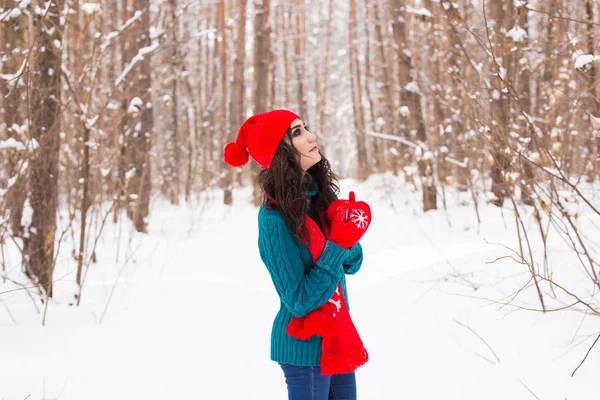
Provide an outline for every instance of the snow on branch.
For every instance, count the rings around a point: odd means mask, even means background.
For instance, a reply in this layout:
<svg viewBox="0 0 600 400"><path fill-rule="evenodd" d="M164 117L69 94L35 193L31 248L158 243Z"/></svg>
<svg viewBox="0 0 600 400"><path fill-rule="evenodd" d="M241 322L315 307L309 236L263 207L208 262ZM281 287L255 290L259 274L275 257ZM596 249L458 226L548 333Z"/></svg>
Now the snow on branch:
<svg viewBox="0 0 600 400"><path fill-rule="evenodd" d="M21 16L22 14L21 8L13 7L5 11L0 14L0 22L7 22L17 18Z"/></svg>
<svg viewBox="0 0 600 400"><path fill-rule="evenodd" d="M24 144L18 141L13 138L8 138L8 139L4 141L0 141L0 151L1 149L14 148L15 150L22 151L26 149L26 148Z"/></svg>
<svg viewBox="0 0 600 400"><path fill-rule="evenodd" d="M527 33L524 29L519 26L514 26L513 28L509 30L506 34L506 36L511 38L512 40L516 42L520 42L524 41L527 37Z"/></svg>
<svg viewBox="0 0 600 400"><path fill-rule="evenodd" d="M99 4L95 3L83 3L80 8L83 12L89 15L91 15L97 12L101 9Z"/></svg>
<svg viewBox="0 0 600 400"><path fill-rule="evenodd" d="M371 136L400 142L408 146L416 149L420 148L420 146L401 137L392 135L379 133L371 131L367 131L366 133Z"/></svg>
<svg viewBox="0 0 600 400"><path fill-rule="evenodd" d="M447 156L443 159L448 162L453 164L456 165L461 168L466 169L468 165L468 159L465 158L465 161L461 162L451 157Z"/></svg>
<svg viewBox="0 0 600 400"><path fill-rule="evenodd" d="M32 138L25 146L22 142L16 140L13 138L9 138L4 141L0 141L0 150L12 148L18 151L23 151L27 149L30 151L33 151L39 148L39 144L36 139Z"/></svg>
<svg viewBox="0 0 600 400"><path fill-rule="evenodd" d="M420 16L429 17L433 17L433 15L428 9L424 8L416 9L410 6L407 6L406 8L406 12L409 13L415 14Z"/></svg>
<svg viewBox="0 0 600 400"><path fill-rule="evenodd" d="M584 54L586 55L581 55L577 56L575 63L575 69L580 69L584 67L588 64L600 60L600 56L595 56L591 54Z"/></svg>
<svg viewBox="0 0 600 400"><path fill-rule="evenodd" d="M207 35L211 33L215 33L218 31L214 28L209 28L193 34L193 35L190 36L193 38L198 38Z"/></svg>
<svg viewBox="0 0 600 400"><path fill-rule="evenodd" d="M131 25L142 16L142 11L137 10L132 17L128 20L116 31L111 32L104 36L104 42L101 46L102 53L108 46L112 40Z"/></svg>
<svg viewBox="0 0 600 400"><path fill-rule="evenodd" d="M154 51L158 48L158 42L156 42L151 45L140 49L138 53L131 61L127 66L122 72L115 82L115 85L118 86L137 62L144 60L144 56Z"/></svg>
<svg viewBox="0 0 600 400"><path fill-rule="evenodd" d="M25 67L27 63L27 59L24 59L22 64L18 71L16 73L12 74L0 74L0 78L7 81L11 81L21 76Z"/></svg>

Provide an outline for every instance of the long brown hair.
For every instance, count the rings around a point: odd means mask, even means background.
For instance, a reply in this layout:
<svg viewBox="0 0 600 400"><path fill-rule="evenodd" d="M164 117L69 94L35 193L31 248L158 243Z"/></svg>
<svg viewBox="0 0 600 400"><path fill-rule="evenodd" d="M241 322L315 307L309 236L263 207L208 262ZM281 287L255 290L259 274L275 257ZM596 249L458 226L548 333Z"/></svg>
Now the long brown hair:
<svg viewBox="0 0 600 400"><path fill-rule="evenodd" d="M326 211L330 204L336 199L339 192L339 184L337 176L331 171L330 164L322 152L320 161L304 172L299 164L300 154L291 143L291 131L289 127L286 136L289 140L282 140L274 156L269 170L262 170L259 175L258 182L265 195L262 205L267 208L275 208L282 214L287 225L296 240L302 243L306 243L302 236L306 233L305 219L309 211L316 216L322 211ZM312 183L316 184L317 194L311 199L306 195Z"/></svg>

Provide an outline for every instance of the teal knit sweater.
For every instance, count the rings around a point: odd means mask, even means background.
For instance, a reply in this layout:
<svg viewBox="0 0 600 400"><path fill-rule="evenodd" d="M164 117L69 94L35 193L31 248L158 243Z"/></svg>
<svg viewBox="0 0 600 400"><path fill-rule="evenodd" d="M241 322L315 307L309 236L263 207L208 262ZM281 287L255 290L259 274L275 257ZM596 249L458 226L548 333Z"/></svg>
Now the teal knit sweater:
<svg viewBox="0 0 600 400"><path fill-rule="evenodd" d="M328 300L333 294L339 281L346 301L348 301L345 278L345 274L355 274L360 268L363 257L360 242L348 250L328 241L321 256L313 266L310 250L304 245L296 241L287 226L282 215L276 210L261 206L258 214L259 236L258 244L261 257L269 272L280 299L280 307L273 324L271 338L271 359L279 363L300 366L318 366L321 349L321 338L314 336L305 341L291 337L284 332L293 316L301 317L316 309Z"/></svg>

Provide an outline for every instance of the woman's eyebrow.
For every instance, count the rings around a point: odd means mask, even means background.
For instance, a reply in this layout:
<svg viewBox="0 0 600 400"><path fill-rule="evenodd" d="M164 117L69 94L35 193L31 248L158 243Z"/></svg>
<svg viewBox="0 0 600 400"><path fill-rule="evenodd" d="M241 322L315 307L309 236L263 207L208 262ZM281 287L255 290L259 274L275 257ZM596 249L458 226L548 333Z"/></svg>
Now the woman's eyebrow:
<svg viewBox="0 0 600 400"><path fill-rule="evenodd" d="M297 128L299 128L303 125L297 125L291 128L292 131Z"/></svg>

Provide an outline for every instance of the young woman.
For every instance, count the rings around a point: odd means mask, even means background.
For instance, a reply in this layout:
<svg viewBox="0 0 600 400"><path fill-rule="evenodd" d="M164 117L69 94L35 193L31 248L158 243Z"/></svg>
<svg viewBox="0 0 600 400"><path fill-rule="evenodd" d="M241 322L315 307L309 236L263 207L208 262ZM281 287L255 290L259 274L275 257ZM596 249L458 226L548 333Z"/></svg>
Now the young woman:
<svg viewBox="0 0 600 400"><path fill-rule="evenodd" d="M298 115L286 110L275 110L250 117L242 126L235 142L229 143L224 150L224 160L232 166L241 166L247 163L250 156L264 168L259 175L259 183L265 195L258 215L260 255L270 274L280 300L280 309L274 320L271 337L271 359L279 363L286 379L289 400L347 400L356 399L356 384L354 370L367 361L368 355L348 314L345 274L355 274L360 268L363 258L362 248L358 241L368 227L371 217L367 203L355 201L352 192L348 200L337 200L338 182L327 159L321 154L315 137Z"/></svg>

